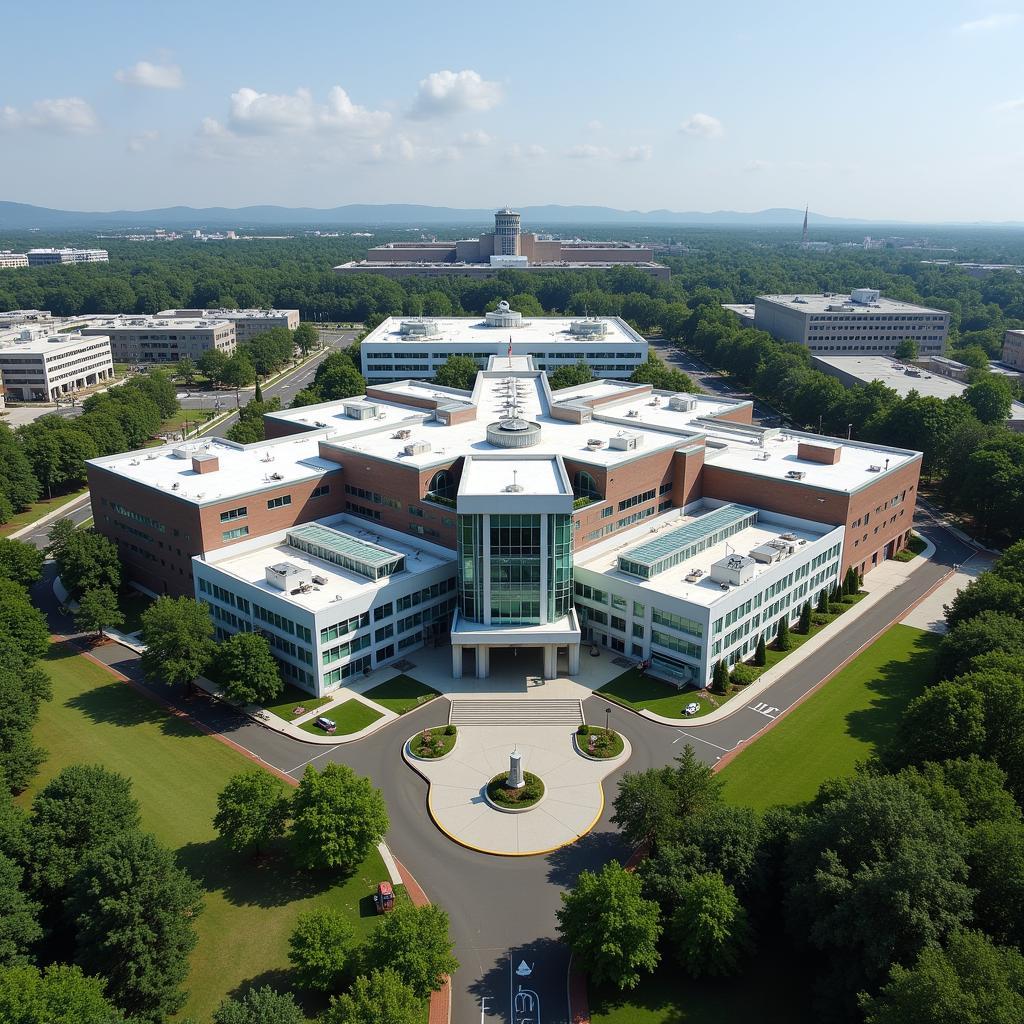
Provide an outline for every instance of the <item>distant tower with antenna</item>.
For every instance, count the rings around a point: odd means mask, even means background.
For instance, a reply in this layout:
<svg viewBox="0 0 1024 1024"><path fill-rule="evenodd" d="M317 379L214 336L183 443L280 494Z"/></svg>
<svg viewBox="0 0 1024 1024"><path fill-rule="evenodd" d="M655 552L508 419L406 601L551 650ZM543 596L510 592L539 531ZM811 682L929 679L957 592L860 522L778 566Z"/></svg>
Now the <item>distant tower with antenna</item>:
<svg viewBox="0 0 1024 1024"><path fill-rule="evenodd" d="M805 208L805 212L803 220L802 237L802 246L806 248L808 241L808 225L809 203Z"/></svg>

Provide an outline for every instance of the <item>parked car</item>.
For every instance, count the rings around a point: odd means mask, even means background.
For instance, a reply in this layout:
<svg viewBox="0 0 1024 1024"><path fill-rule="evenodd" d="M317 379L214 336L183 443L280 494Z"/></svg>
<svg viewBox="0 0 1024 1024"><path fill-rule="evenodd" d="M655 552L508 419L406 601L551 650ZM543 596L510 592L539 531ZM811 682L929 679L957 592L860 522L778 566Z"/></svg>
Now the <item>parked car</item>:
<svg viewBox="0 0 1024 1024"><path fill-rule="evenodd" d="M688 716L695 715L700 709L699 703L695 702L689 702L684 709L684 714Z"/></svg>
<svg viewBox="0 0 1024 1024"><path fill-rule="evenodd" d="M316 719L316 725L324 731L333 734L336 730L337 726L335 721L325 716L321 716Z"/></svg>
<svg viewBox="0 0 1024 1024"><path fill-rule="evenodd" d="M374 905L377 914L384 914L395 909L395 898L393 889L390 882L380 882L374 895Z"/></svg>

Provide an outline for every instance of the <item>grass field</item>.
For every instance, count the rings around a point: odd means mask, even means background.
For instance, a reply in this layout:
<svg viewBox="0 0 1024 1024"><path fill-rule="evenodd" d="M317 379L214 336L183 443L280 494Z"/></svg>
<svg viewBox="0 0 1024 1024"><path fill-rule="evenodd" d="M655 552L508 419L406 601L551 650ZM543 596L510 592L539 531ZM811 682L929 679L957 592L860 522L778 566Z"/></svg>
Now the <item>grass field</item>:
<svg viewBox="0 0 1024 1024"><path fill-rule="evenodd" d="M400 675L377 686L362 695L400 716L439 696L438 692L430 687L405 675Z"/></svg>
<svg viewBox="0 0 1024 1024"><path fill-rule="evenodd" d="M324 716L333 720L337 727L333 735L351 734L359 731L381 718L382 714L362 702L352 698L325 711ZM321 736L328 735L324 730L317 726L314 719L298 726L304 731Z"/></svg>
<svg viewBox="0 0 1024 1024"><path fill-rule="evenodd" d="M59 506L85 494L89 488L83 486L78 489L58 494L51 498L45 498L30 505L27 509L12 516L6 523L0 524L0 537L8 536L12 533L42 518L53 511Z"/></svg>
<svg viewBox="0 0 1024 1024"><path fill-rule="evenodd" d="M940 636L911 627L896 624L825 685L722 770L726 797L730 802L761 809L776 804L790 804L812 798L823 780L851 774L857 762L866 759L887 742L906 706L931 680Z"/></svg>
<svg viewBox="0 0 1024 1024"><path fill-rule="evenodd" d="M317 698L294 686L286 683L281 697L275 704L266 706L266 710L289 722L300 716L294 714L295 708L303 708L303 714L319 708L330 701L330 697Z"/></svg>
<svg viewBox="0 0 1024 1024"><path fill-rule="evenodd" d="M92 662L63 647L54 647L43 664L53 680L54 699L43 706L35 737L50 754L31 790L19 799L24 805L59 769L73 762L99 763L130 777L141 808L142 825L175 851L179 862L199 881L205 892L205 909L196 923L200 941L192 956L188 1003L180 1016L206 1022L225 995L238 994L254 983L284 988L291 986L286 944L299 912L315 907L339 908L350 916L360 937L368 933L378 919L372 908L372 890L387 874L375 850L349 879L294 870L280 847L259 861L233 857L220 842L211 824L218 794L232 774L255 767L247 758L173 717ZM311 1017L324 1008L321 1001L304 1006Z"/></svg>

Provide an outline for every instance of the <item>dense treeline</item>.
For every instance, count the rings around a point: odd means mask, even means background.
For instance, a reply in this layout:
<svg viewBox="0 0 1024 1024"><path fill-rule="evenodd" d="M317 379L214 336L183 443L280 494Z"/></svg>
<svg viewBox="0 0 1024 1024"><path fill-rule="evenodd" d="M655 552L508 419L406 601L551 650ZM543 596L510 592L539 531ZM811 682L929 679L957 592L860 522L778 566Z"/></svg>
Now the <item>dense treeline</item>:
<svg viewBox="0 0 1024 1024"><path fill-rule="evenodd" d="M1019 665L1024 648L1024 543L1017 543L946 609L950 630L941 643L931 686L909 704L889 741L850 778L827 780L809 802L757 812L725 803L719 778L687 748L672 766L624 775L615 804L615 818L627 839L650 850L633 877L613 863L598 875L584 872L559 916L562 933L596 982L631 989L667 955L688 975L739 975L760 948L781 948L814 990L817 1020L880 1024L983 1024L1024 1019L1024 685Z"/></svg>

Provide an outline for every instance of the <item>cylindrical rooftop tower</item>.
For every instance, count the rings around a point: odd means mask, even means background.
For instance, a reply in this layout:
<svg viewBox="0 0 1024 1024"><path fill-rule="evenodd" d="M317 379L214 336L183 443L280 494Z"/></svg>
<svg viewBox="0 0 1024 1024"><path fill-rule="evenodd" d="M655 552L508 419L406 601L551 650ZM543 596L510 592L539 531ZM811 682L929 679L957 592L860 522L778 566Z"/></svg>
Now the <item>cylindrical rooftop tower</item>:
<svg viewBox="0 0 1024 1024"><path fill-rule="evenodd" d="M506 208L495 213L495 254L503 256L520 256L520 214Z"/></svg>

